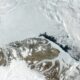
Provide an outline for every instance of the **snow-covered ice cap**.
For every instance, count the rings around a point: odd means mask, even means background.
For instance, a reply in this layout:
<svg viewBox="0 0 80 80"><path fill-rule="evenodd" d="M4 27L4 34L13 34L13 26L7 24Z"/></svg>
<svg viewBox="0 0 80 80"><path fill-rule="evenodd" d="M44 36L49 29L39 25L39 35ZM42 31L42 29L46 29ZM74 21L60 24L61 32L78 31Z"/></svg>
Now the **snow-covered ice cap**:
<svg viewBox="0 0 80 80"><path fill-rule="evenodd" d="M16 2L16 0L0 0L0 15L3 14L4 14L8 11L12 9L14 6L15 8Z"/></svg>
<svg viewBox="0 0 80 80"><path fill-rule="evenodd" d="M0 80L46 80L44 76L38 72L34 70L32 70L28 67L27 66L26 62L24 61L17 60L16 62L16 60L12 60L12 61L10 65L11 66L5 67L1 66L0 69Z"/></svg>

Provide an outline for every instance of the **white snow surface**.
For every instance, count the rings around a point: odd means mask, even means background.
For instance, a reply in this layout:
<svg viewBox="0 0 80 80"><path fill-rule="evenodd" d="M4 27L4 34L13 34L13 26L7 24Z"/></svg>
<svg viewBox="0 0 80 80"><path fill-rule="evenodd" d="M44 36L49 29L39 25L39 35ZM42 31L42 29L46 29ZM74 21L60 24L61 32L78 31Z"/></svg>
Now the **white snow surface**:
<svg viewBox="0 0 80 80"><path fill-rule="evenodd" d="M65 44L64 40L68 41L67 40L66 37L67 33L74 41L74 42L78 44L77 46L79 47L80 41L80 8L79 3L80 5L80 0L34 0L0 0L0 46L8 43L14 41L24 39L28 37L37 37L39 33L42 33L47 32L52 35L57 37L59 41L64 43ZM29 69L25 63L24 61L17 61L13 60L10 65L6 67L0 66L0 80L45 80L44 76L41 74L35 71ZM76 78L75 76L74 80L78 80L80 79L80 75L77 71L76 68L77 65L80 64L73 60L67 53L66 53L59 55L59 60L63 58L64 58L65 62L70 63L71 63L72 61L73 65L66 73L66 79L64 80L70 80L72 79L68 77L70 76L74 77L77 72L77 76ZM14 52L13 50L15 57L17 57L15 50ZM23 54L26 52L22 52L23 56L28 56ZM70 42L69 42L70 44L72 43ZM59 50L59 47L58 48Z"/></svg>
<svg viewBox="0 0 80 80"><path fill-rule="evenodd" d="M0 80L46 80L44 76L38 72L30 69L27 65L26 62L18 60L12 60L11 64L9 64L11 65L6 67L0 66Z"/></svg>
<svg viewBox="0 0 80 80"><path fill-rule="evenodd" d="M21 49L21 53L24 58L29 55L29 49L28 48L24 48L27 50L23 51L22 48L19 49Z"/></svg>
<svg viewBox="0 0 80 80"><path fill-rule="evenodd" d="M79 3L80 5L80 0L40 0L40 7L41 11L43 11L44 16L45 16L50 20L54 22L52 23L56 23L55 27L56 26L55 30L58 31L57 34L55 32L56 37L58 33L59 36L57 37L59 37L61 33L64 37L64 35L65 33L63 28L61 27L64 27L66 32L67 32L70 37L74 40L74 44L75 42L78 46L79 48L79 45L78 45L80 42L80 8ZM60 30L57 30L58 29Z"/></svg>
<svg viewBox="0 0 80 80"><path fill-rule="evenodd" d="M61 43L62 38L65 38L62 40L66 40L66 36L67 34L65 30L65 26L67 28L68 26L72 26L76 23L76 25L78 25L80 24L77 24L77 20L76 20L77 18L75 18L74 12L72 12L72 7L74 10L79 10L77 5L77 7L77 9L75 9L75 5L74 4L74 9L71 5L70 7L70 3L74 3L74 1L76 2L76 5L79 0L52 0L34 0L36 1L30 0L0 0L0 46L1 46L10 42L17 41L15 40L20 40L30 37L36 37L41 33L47 32L47 33L52 35L58 38L58 39ZM75 23L70 20L73 20L73 17L70 15L74 15ZM74 23L74 24L70 24L66 21L69 20L70 23ZM78 40L79 39L79 35L77 35ZM67 14L68 16L66 19ZM79 20L78 18L78 22L79 22ZM63 43L65 43L64 41ZM79 18L79 15L78 17Z"/></svg>
<svg viewBox="0 0 80 80"><path fill-rule="evenodd" d="M42 33L46 31L46 32L50 31L48 32L52 32L52 24L39 12L38 7L38 0L32 1L34 0L7 0L10 1L16 5L13 5L13 7L9 6L9 9L7 11L0 11L1 12L3 13L4 12L4 14L0 14L0 34L1 38L0 41L0 45L3 45L8 43L11 42L18 40L20 40L24 39L28 37L37 37L40 33L41 31ZM4 3L5 1L6 6L7 5L6 0L3 2L2 0L1 1L0 3ZM4 6L0 4L0 8L1 7ZM12 5L11 4L11 3L8 2L8 4Z"/></svg>

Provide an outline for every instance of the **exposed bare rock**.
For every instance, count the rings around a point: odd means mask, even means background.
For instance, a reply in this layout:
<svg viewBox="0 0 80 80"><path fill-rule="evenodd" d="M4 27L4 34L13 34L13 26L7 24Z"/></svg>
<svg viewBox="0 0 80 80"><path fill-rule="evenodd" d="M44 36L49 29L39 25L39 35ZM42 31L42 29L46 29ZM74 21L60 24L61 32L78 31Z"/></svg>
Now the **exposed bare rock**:
<svg viewBox="0 0 80 80"><path fill-rule="evenodd" d="M0 48L0 65L6 65L6 60L2 50L2 48Z"/></svg>
<svg viewBox="0 0 80 80"><path fill-rule="evenodd" d="M37 38L28 38L30 39L26 39L22 41L19 41L13 42L9 44L4 48L1 48L0 51L0 65L5 65L5 66L10 64L11 62L11 60L15 59L15 60L19 59L21 60L25 60L28 65L31 69L34 69L44 74L47 80L59 80L59 74L60 64L58 60L54 61L52 60L59 56L60 51L52 46L50 42L49 44L49 41L45 39Z"/></svg>
<svg viewBox="0 0 80 80"><path fill-rule="evenodd" d="M54 48L54 44L53 44L47 40L42 38L30 38L20 41L16 41L9 44L2 48L0 48L0 65L7 66L9 66L10 65L12 60L21 60L25 61L28 65L29 68L33 70L33 69L41 73L45 76L46 80L69 80L66 78L67 76L70 77L70 75L66 75L67 73L68 72L69 72L72 66L71 61L73 64L74 59L72 58L71 57L69 54L62 52L58 49L56 48ZM79 70L78 66L76 69Z"/></svg>

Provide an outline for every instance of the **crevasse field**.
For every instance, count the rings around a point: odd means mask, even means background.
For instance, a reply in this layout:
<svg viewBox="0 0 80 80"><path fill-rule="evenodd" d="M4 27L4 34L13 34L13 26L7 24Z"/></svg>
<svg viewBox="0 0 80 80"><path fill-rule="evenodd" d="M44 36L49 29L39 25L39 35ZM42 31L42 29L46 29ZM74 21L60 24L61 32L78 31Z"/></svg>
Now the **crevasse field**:
<svg viewBox="0 0 80 80"><path fill-rule="evenodd" d="M71 67L65 72L65 77L64 79L62 74L62 76L60 76L59 80L79 80L80 78L80 62L75 60L76 55L78 55L80 59L80 0L0 0L0 45L1 47L5 47L5 45L18 40L23 40L27 38L36 37L38 37L40 33L42 33L46 32L50 35L55 37L57 39L58 43L65 45L69 45L72 49L72 50L68 52L64 52L57 44L50 42L54 47L61 51L61 53L57 59L59 59L59 61L61 61L63 60L65 63L70 65L71 63ZM5 66L7 67L1 66L0 67L0 80L46 80L45 76L41 73L35 70L31 70L27 65L26 62L18 59L16 60L12 60L10 66ZM16 56L15 53L17 52L13 51L13 55ZM61 62L61 69L64 64ZM78 70L77 68L76 70L76 66L79 66ZM25 52L23 54L25 57ZM68 36L70 37L67 37ZM76 76L78 77L75 77Z"/></svg>

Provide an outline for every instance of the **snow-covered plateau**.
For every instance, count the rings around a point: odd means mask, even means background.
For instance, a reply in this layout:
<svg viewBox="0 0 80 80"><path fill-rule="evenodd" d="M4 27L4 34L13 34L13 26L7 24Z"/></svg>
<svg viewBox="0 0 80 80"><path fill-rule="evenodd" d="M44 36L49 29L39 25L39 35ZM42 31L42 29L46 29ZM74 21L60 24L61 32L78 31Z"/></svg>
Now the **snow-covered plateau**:
<svg viewBox="0 0 80 80"><path fill-rule="evenodd" d="M0 0L0 80L80 80L80 30L80 8L79 3L80 5L80 0Z"/></svg>

